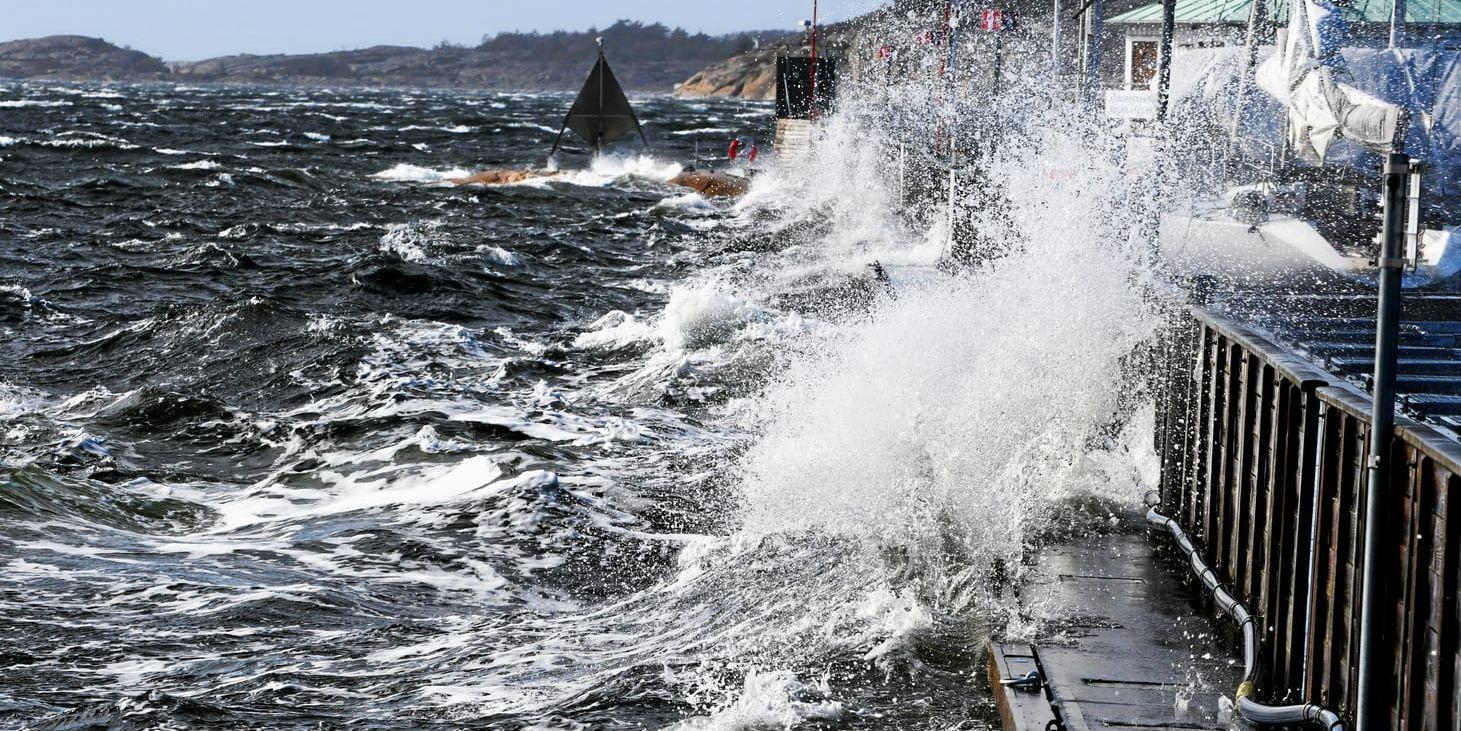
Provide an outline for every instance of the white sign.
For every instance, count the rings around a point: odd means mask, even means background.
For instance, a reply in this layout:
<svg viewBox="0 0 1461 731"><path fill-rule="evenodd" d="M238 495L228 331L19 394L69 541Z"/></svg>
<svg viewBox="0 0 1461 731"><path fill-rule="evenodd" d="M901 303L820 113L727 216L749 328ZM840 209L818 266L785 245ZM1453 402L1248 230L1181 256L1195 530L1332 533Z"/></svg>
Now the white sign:
<svg viewBox="0 0 1461 731"><path fill-rule="evenodd" d="M1146 120L1155 119L1157 112L1157 100L1155 94L1149 90L1107 90L1105 94L1105 107L1108 118L1126 120Z"/></svg>

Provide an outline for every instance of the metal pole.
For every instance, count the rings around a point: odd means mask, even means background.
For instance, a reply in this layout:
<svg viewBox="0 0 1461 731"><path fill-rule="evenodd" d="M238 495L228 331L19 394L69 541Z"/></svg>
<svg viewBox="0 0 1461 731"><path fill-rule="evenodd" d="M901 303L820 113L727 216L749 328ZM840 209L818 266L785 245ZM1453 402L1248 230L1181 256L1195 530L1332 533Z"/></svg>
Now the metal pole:
<svg viewBox="0 0 1461 731"><path fill-rule="evenodd" d="M902 204L906 199L906 144L900 141L899 146L898 179L899 203Z"/></svg>
<svg viewBox="0 0 1461 731"><path fill-rule="evenodd" d="M946 13L946 25L949 31L950 45L948 68L948 77L951 81L956 82L958 64L957 57L957 49L960 38L960 34L962 27L962 15L961 0L954 0L951 4L951 10Z"/></svg>
<svg viewBox="0 0 1461 731"><path fill-rule="evenodd" d="M1061 73L1060 52L1060 0L1052 0L1052 22L1051 55L1052 73L1054 77L1058 79Z"/></svg>
<svg viewBox="0 0 1461 731"><path fill-rule="evenodd" d="M1171 66L1175 29L1175 12L1176 0L1162 0L1162 23L1159 50L1157 115L1158 122L1166 122L1169 101L1171 74Z"/></svg>
<svg viewBox="0 0 1461 731"><path fill-rule="evenodd" d="M598 98L599 103L597 128L594 145L595 157L599 157L602 153L603 144L604 96L605 59L602 38L598 39L599 50L598 69L599 75Z"/></svg>
<svg viewBox="0 0 1461 731"><path fill-rule="evenodd" d="M1102 64L1104 12L1104 0L1093 0L1087 11L1087 34L1084 52L1085 58L1085 93L1087 102L1093 109L1098 106L1101 98L1102 82L1101 68Z"/></svg>
<svg viewBox="0 0 1461 731"><path fill-rule="evenodd" d="M1394 420L1401 285L1402 247L1407 209L1407 186L1411 165L1410 157L1402 153L1391 153L1385 165L1385 211L1382 245L1378 260L1379 276L1376 344L1368 457L1367 496L1364 517L1365 524L1358 680L1355 706L1357 731L1375 731L1388 727L1389 718L1383 705L1382 685L1391 674L1378 663L1383 650L1382 624L1386 609L1382 588L1386 567L1381 559L1382 539L1388 521L1386 480Z"/></svg>
<svg viewBox="0 0 1461 731"><path fill-rule="evenodd" d="M953 152L951 148L951 162L949 170L947 211L947 229L946 252L952 254L955 243L956 203L956 171L952 163Z"/></svg>
<svg viewBox="0 0 1461 731"><path fill-rule="evenodd" d="M995 31L994 46L993 93L996 97L1000 92L1003 59L1002 56L1002 45L1003 31Z"/></svg>
<svg viewBox="0 0 1461 731"><path fill-rule="evenodd" d="M812 24L810 34L810 79L809 120L813 121L817 119L816 91L817 83L817 45L818 1L814 0L813 7Z"/></svg>
<svg viewBox="0 0 1461 731"><path fill-rule="evenodd" d="M1149 183L1151 187L1150 206L1146 223L1147 251L1149 262L1153 265L1159 264L1161 242L1160 235L1161 213L1164 206L1165 185L1170 135L1166 125L1168 116L1171 78L1171 65L1175 31L1175 12L1176 0L1161 0L1162 19L1157 76L1156 138L1155 143L1156 154L1154 174Z"/></svg>
<svg viewBox="0 0 1461 731"><path fill-rule="evenodd" d="M1390 48L1396 48L1403 42L1407 10L1407 0L1392 0L1392 7L1389 43Z"/></svg>

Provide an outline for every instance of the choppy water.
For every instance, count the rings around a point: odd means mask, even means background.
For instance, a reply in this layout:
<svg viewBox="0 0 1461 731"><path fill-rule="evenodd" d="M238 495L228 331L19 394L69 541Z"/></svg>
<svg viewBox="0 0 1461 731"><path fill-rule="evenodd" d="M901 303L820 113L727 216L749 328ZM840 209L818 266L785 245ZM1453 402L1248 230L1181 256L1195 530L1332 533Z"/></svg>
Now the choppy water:
<svg viewBox="0 0 1461 731"><path fill-rule="evenodd" d="M641 100L655 152L601 161L556 181L484 189L439 184L452 170L541 164L566 98L546 96L12 85L0 87L0 459L0 727L73 728L984 728L995 724L980 653L990 631L1026 632L1038 619L1015 611L1009 588L1032 524L1062 517L1062 500L1087 490L1125 498L1139 493L1140 464L1113 432L1123 360L1150 330L1127 263L1088 223L1117 193L1100 178L1030 167L1023 198L1066 201L1004 212L999 225L1025 225L1027 247L993 270L954 278L931 271L940 235L895 212L887 159L852 123L831 131L859 141L809 167L765 173L741 204L711 203L665 184L700 139L717 151L733 131L765 131L771 111L762 104ZM874 258L907 282L896 298L863 277ZM1082 160L1085 152L1050 143L1039 154Z"/></svg>

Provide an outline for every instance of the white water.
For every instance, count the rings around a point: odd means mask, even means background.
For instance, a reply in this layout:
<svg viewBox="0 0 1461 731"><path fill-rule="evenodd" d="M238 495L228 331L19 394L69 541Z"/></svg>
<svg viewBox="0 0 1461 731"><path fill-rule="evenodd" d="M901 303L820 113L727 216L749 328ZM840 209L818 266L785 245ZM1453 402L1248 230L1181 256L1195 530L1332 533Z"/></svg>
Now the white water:
<svg viewBox="0 0 1461 731"><path fill-rule="evenodd" d="M1072 132L1040 129L989 172L1008 192L1007 220L975 219L975 226L1024 243L1008 256L957 278L926 271L861 315L840 323L777 308L768 301L793 283L858 275L875 259L889 265L928 266L943 249L942 219L923 230L897 217L882 147L867 144L869 120L850 115L831 124L814 165L762 175L727 225L743 231L770 228L793 240L780 252L729 261L677 284L660 314L605 313L573 342L580 349L647 348L639 368L618 380L626 402L684 373L708 374L749 362L772 362L775 374L760 394L716 408L719 431L749 435L745 453L719 469L735 486L736 506L727 512L728 536L639 535L678 553L674 571L665 580L592 611L553 615L515 629L524 640L511 650L480 654L496 631L474 625L381 660L408 673L435 669L439 681L421 692L443 706L535 718L589 697L632 693L634 672L659 666L658 679L700 710L676 729L789 728L809 719L836 719L853 711L847 662L864 663L887 678L931 673L920 645L925 640L978 642L978 631L1031 632L995 575L1017 575L1026 540L1065 520L1069 500L1090 494L1134 506L1151 475L1149 408L1125 401L1138 388L1122 363L1152 332L1154 323L1140 293L1144 276L1127 242L1131 226L1117 214L1129 196L1121 176ZM643 162L579 175L642 174ZM673 449L692 449L706 434L670 440ZM976 635L950 637L949 622Z"/></svg>
<svg viewBox="0 0 1461 731"><path fill-rule="evenodd" d="M881 112L853 109L832 121L811 165L769 170L706 237L707 246L735 237L769 239L772 250L714 257L680 252L692 273L645 283L670 295L660 312L608 312L554 345L502 336L518 353L490 356L474 332L443 323L392 320L363 349L349 388L286 415L232 415L282 454L273 473L231 492L170 486L167 493L209 507L212 523L174 535L128 535L137 550L194 558L245 551L282 557L327 578L344 577L364 595L408 585L440 587L467 598L443 607L413 644L392 644L348 661L308 661L323 684L331 674L379 676L371 699L437 709L452 719L507 717L564 729L572 710L605 698L620 702L669 690L686 708L679 729L787 728L806 720L860 716L872 702L864 696L881 681L923 684L954 673L926 645L975 645L990 629L1031 630L996 576L1015 574L1027 539L1067 519L1067 500L1089 494L1134 503L1150 473L1148 412L1132 396L1123 362L1154 327L1140 295L1143 278L1119 211L1129 194L1118 171L1080 141L1079 127L1042 129L1010 142L989 176L1008 191L1007 220L967 208L977 228L1020 244L1010 255L955 277L933 271L947 235L940 214L900 217ZM490 453L427 428L387 435L370 448L305 447L299 435L423 413L521 434L549 443L603 447L571 474L516 469L531 458L509 449ZM306 581L219 595L186 584L155 586L140 581L146 612L184 617L223 613L282 599L303 605L330 602L326 587ZM539 357L556 346L564 363L587 354L623 354L611 385L581 390L576 372L526 392L503 392L498 384L515 357ZM838 316L784 306L777 297L861 277L874 259L893 269L900 290ZM630 512L653 500L692 497L720 483L727 495L714 528L652 533ZM562 178L574 185L651 187L679 171L673 163L644 157L611 159ZM418 221L382 227L379 250L415 264L439 260L439 226ZM605 585L606 600L569 599L539 578L585 554L603 557L591 577ZM130 688L149 676L205 671L219 659L201 651L165 667L122 662L108 666L105 680ZM426 558L372 551L368 532L338 537L318 525L335 520L408 536ZM378 174L382 182L436 183L462 172L401 165ZM706 214L704 200L666 189L658 210L677 216ZM510 263L513 253L485 243L471 266ZM658 569L618 584L616 557ZM118 488L119 494L152 496L163 488L141 480ZM131 397L99 393L86 408L106 409ZM75 548L38 541L18 547L42 554ZM336 337L327 319L303 325L321 338ZM339 639L323 629L312 642L326 647ZM77 448L106 449L76 433ZM97 561L124 561L115 553L96 552ZM316 547L302 535L332 535ZM240 673L272 674L267 663ZM208 332L218 321L186 324Z"/></svg>
<svg viewBox="0 0 1461 731"><path fill-rule="evenodd" d="M659 313L610 312L584 328L571 345L578 350L641 352L605 396L632 406L687 375L700 380L689 396L713 394L718 377L749 365L770 366L771 378L757 394L713 407L706 430L691 428L678 416L643 409L619 420L575 416L565 394L542 393L551 421L524 421L513 408L462 411L451 401L392 401L389 414L429 410L583 443L619 440L660 445L664 454L723 455L726 438L748 444L738 456L711 469L734 487L721 535L647 534L628 526L613 507L619 481L538 473L502 480L491 456L466 457L455 466L391 467L394 453L322 455L327 465L354 471L309 491L267 483L220 508L227 529L254 526L267 546L275 523L393 505L402 524L442 522L466 505L493 505L474 519L478 538L490 545L505 536L498 524L523 525L570 504L609 542L674 556L666 578L603 605L574 607L526 593L483 563L472 576L348 568L362 577L435 582L477 591L486 604L525 603L543 608L537 617L502 626L472 615L459 616L416 646L391 648L370 658L373 666L394 676L430 678L412 692L416 700L461 714L564 720L560 711L591 698L631 696L647 671L695 711L674 729L779 728L856 713L859 665L887 679L934 675L924 642L978 644L983 632L1033 632L1032 618L1020 616L1003 581L1016 580L1027 539L1065 521L1070 499L1090 495L1134 505L1151 475L1149 408L1123 401L1137 387L1122 365L1155 327L1140 292L1144 278L1119 211L1129 196L1120 173L1069 131L1048 128L1014 143L990 172L1012 202L997 219L969 209L974 226L1021 244L1008 256L956 277L933 271L946 237L942 214L922 226L897 215L885 145L866 143L877 120L852 113L831 123L814 165L768 171L723 224L734 234L771 236L788 245L773 253L728 258L670 286L668 305ZM810 281L828 283L863 274L874 259L894 268L904 287L847 320L778 308L775 296ZM472 352L470 335L410 327L380 347L382 391L395 390L411 359L459 358ZM609 161L567 177L577 185L666 178L674 167L642 158ZM429 256L429 228L389 228L381 247L411 261ZM519 558L523 567L553 565L574 536L559 532ZM331 420L386 413L344 401L324 408ZM337 572L356 558L345 544L335 557L298 556ZM409 444L449 452L433 435L415 435ZM391 179L430 181L443 174L398 171ZM653 458L630 470L648 476L664 468Z"/></svg>

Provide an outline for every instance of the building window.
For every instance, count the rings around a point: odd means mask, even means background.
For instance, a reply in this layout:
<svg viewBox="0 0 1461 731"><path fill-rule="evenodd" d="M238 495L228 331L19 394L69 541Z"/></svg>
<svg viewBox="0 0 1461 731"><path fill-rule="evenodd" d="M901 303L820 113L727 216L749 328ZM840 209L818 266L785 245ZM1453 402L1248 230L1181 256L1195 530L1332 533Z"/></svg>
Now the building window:
<svg viewBox="0 0 1461 731"><path fill-rule="evenodd" d="M1137 38L1129 38L1127 42L1127 54L1125 72L1126 86L1130 89L1142 89L1149 88L1157 73L1159 46L1157 39Z"/></svg>

